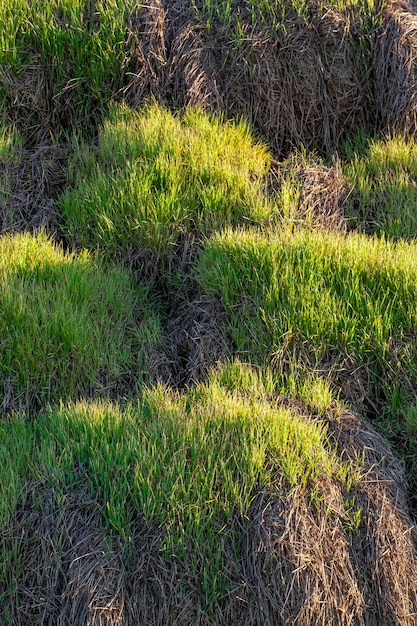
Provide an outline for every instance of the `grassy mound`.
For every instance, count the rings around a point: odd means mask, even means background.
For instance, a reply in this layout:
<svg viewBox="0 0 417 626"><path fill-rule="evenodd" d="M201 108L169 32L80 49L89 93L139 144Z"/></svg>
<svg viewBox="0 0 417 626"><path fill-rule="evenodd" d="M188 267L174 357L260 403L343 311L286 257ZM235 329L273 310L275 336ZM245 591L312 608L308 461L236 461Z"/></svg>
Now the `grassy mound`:
<svg viewBox="0 0 417 626"><path fill-rule="evenodd" d="M415 438L409 436L415 423L416 349L416 242L389 243L385 240L359 235L299 231L266 237L258 234L229 231L208 241L200 260L199 274L203 292L219 298L226 312L226 327L237 353L243 358L260 364L271 363L283 375L284 389L291 390L294 379L303 378L311 371L325 372L328 378L340 391L343 400L375 417L383 424L398 450L407 458L411 468L416 457Z"/></svg>
<svg viewBox="0 0 417 626"><path fill-rule="evenodd" d="M398 618L411 625L407 615L416 604L414 547L409 537L401 470L382 440L356 417L331 406L332 396L322 385L310 386L310 403L318 407L315 413L274 393L274 376L237 364L212 372L209 383L180 394L159 386L147 391L140 400L123 408L108 402L75 404L40 415L34 429L19 417L1 424L2 439L7 446L1 466L7 480L0 481L4 540L8 557L1 565L0 599L10 622L40 624L45 614L64 623L106 618L108 623L187 624L198 615L201 624L251 624L261 614L265 623L346 623L339 620L341 607L359 619L371 619L374 609L367 604L378 596L380 624ZM111 541L100 528L100 518L113 528ZM393 551L393 559L383 560L387 550ZM17 549L17 535L26 537ZM407 592L397 590L407 580ZM43 553L44 563L39 567L39 553ZM57 600L62 592L66 602Z"/></svg>
<svg viewBox="0 0 417 626"><path fill-rule="evenodd" d="M182 117L176 116L159 106L153 105L136 114L125 107L114 107L112 115L100 134L97 154L85 146L81 146L74 164L74 182L62 199L63 214L68 227L70 241L88 248L98 247L108 256L132 251L148 250L156 257L166 259L178 255L179 240L188 234L200 238L225 224L266 221L273 214L274 207L267 203L263 189L270 158L266 148L254 142L246 124L242 123L224 124L198 111L188 111Z"/></svg>
<svg viewBox="0 0 417 626"><path fill-rule="evenodd" d="M76 398L80 395L102 393L111 394L138 370L142 352L139 309L145 303L146 291L134 288L130 273L115 267L102 270L96 264L93 258L85 254L78 256L66 254L42 234L35 237L29 235L1 236L0 241L0 311L1 341L0 387L2 411L16 410L22 407L32 409L61 398Z"/></svg>

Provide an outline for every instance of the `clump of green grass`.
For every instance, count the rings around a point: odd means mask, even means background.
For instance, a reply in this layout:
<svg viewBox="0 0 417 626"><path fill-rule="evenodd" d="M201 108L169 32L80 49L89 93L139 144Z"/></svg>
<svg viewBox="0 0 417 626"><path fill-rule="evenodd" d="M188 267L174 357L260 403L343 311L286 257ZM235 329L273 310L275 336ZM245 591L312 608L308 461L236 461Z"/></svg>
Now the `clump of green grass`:
<svg viewBox="0 0 417 626"><path fill-rule="evenodd" d="M0 20L2 27L0 38L0 93L2 104L0 110L3 116L14 116L14 111L20 107L24 110L29 121L28 130L33 133L37 125L42 126L47 122L56 130L93 131L108 105L109 100L122 85L124 72L122 68L127 55L126 13L133 10L136 3L131 0L109 0L105 2L91 2L87 0L58 0L29 2L25 0L0 0ZM23 115L19 115L18 121L24 123Z"/></svg>
<svg viewBox="0 0 417 626"><path fill-rule="evenodd" d="M406 141L399 137L392 137L385 140L375 139L366 141L359 136L356 147L353 143L348 149L348 159L344 166L345 175L354 187L355 192L352 196L350 211L354 224L366 232L382 234L392 239L417 237L417 147L413 139Z"/></svg>
<svg viewBox="0 0 417 626"><path fill-rule="evenodd" d="M129 271L112 267L102 270L90 255L84 253L79 256L65 253L42 234L35 236L26 235L0 237L0 380L1 404L8 410L21 407L35 408L46 401L56 401L60 398L75 398L84 393L112 393L128 374L136 376L140 369L143 346L141 342L152 324L152 316L146 328L140 329L140 312L146 304L146 290L135 287Z"/></svg>
<svg viewBox="0 0 417 626"><path fill-rule="evenodd" d="M357 364L368 368L371 373L371 387L368 391L375 401L394 397L396 387L412 392L416 369L415 330L417 322L417 244L401 241L396 244L362 235L341 236L335 233L284 232L270 236L238 231L227 231L208 242L199 262L199 280L204 292L220 298L228 316L228 329L240 357L259 364L281 359L294 361L296 346L301 347L311 360L306 369L322 364L330 365L347 356Z"/></svg>
<svg viewBox="0 0 417 626"><path fill-rule="evenodd" d="M81 147L73 167L73 187L68 189L62 200L62 208L71 241L88 248L99 247L107 257L130 250L150 250L160 258L174 253L180 237L185 231L201 237L226 224L257 222L267 219L273 211L263 192L264 176L269 168L269 154L264 146L255 142L245 123L224 123L197 110L185 112L183 116L175 115L155 104L144 108L140 113L135 113L124 107L114 107L111 115L100 134L97 154L86 146Z"/></svg>
<svg viewBox="0 0 417 626"><path fill-rule="evenodd" d="M317 420L311 420L288 408L279 407L267 401L258 386L258 395L253 398L238 389L240 375L252 388L261 378L249 368L236 363L233 368L236 386L234 391L224 385L225 373L213 374L210 383L179 393L160 385L147 390L140 399L123 407L106 401L80 402L45 412L30 428L18 418L4 423L1 428L10 457L4 469L11 473L0 482L3 521L14 510L19 491L23 492L28 477L44 484L50 482L55 494L66 494L77 483L86 481L99 504L104 518L114 531L128 538L134 518L143 515L147 523L162 530L165 541L164 550L168 559L173 554L180 558L202 560L204 567L195 565L195 571L206 571L205 585L207 598L215 599L222 590L227 574L219 565L224 541L231 538L232 519L236 515L243 519L257 491L279 483L281 489L302 488L313 489L318 479L325 475L345 482L348 469L332 450L324 425ZM22 448L13 444L22 437Z"/></svg>
<svg viewBox="0 0 417 626"><path fill-rule="evenodd" d="M285 28L285 22L294 15L302 17L307 17L314 6L305 0L248 0L245 4L238 0L223 0L219 1L209 0L192 0L192 5L196 14L199 19L205 18L208 29L214 25L229 26L234 25L238 34L245 22L259 27L266 26L272 29ZM368 15L382 11L382 3L371 0L354 0L348 3L338 0L329 0L325 2L317 2L314 8L319 15L331 10L343 12L349 11L355 11L359 14Z"/></svg>

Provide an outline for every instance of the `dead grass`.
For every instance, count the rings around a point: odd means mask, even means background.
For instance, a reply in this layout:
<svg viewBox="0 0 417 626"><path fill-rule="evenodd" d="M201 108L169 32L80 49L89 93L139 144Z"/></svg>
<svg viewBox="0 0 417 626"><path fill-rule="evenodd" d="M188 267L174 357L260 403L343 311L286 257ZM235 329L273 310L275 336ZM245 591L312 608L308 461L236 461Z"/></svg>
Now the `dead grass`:
<svg viewBox="0 0 417 626"><path fill-rule="evenodd" d="M352 550L355 566L363 575L360 581L362 593L367 606L365 624L395 624L414 625L417 613L416 558L416 533L407 511L407 501L406 482L403 466L394 456L381 435L377 434L363 418L348 412L342 412L338 422L333 422L334 436L343 448L343 454L352 459L362 455L364 459L364 471L363 480L358 484L355 496L355 507L363 511L363 522L360 526L360 532L353 535Z"/></svg>
<svg viewBox="0 0 417 626"><path fill-rule="evenodd" d="M121 624L124 604L122 581L125 570L123 563L123 552L114 544L112 548L109 538L101 526L101 516L95 500L85 492L66 494L60 499L48 485L33 485L26 498L17 508L13 522L3 535L3 544L12 552L16 547L24 558L18 566L17 585L14 598L6 595L14 586L14 581L5 579L2 591L8 598L2 602L3 619L10 614L10 623L18 626L29 625L34 626L52 623L59 625L80 624L115 626Z"/></svg>
<svg viewBox="0 0 417 626"><path fill-rule="evenodd" d="M21 67L19 75L6 65L0 65L0 84L3 89L10 104L7 108L7 114L8 122L16 125L19 130L27 138L28 144L47 142L54 123L54 115L48 95L48 85L46 69L42 64L40 55L33 57L32 62Z"/></svg>
<svg viewBox="0 0 417 626"><path fill-rule="evenodd" d="M396 0L389 3L384 12L383 28L376 41L374 60L374 68L376 83L375 94L377 110L383 127L410 138L417 132L417 92L415 87L417 80L417 16L414 4L406 0Z"/></svg>
<svg viewBox="0 0 417 626"><path fill-rule="evenodd" d="M362 457L364 464L361 479L349 493L345 493L333 482L327 479L319 483L315 500L300 491L284 497L278 488L257 495L248 514L250 520L243 545L246 586L243 595L249 611L255 607L263 607L262 624L379 625L414 624L417 605L416 539L405 501L405 482L402 468L382 439L365 420L351 413L329 416L329 425L343 457L356 461ZM249 623L257 623L254 615Z"/></svg>
<svg viewBox="0 0 417 626"><path fill-rule="evenodd" d="M390 1L382 13L381 7L365 17L359 10L347 9L339 12L330 8L324 11L321 5L312 3L306 18L288 10L281 26L272 28L252 23L250 13L240 12L239 28L234 24L206 28L203 21L198 22L189 3L179 0L173 3L152 0L132 16L129 25L133 71L124 90L127 101L136 107L149 96L180 106L201 106L213 112L222 112L231 117L243 116L268 140L277 156L287 156L294 147L328 153L337 149L343 139L360 129L371 132L392 130L409 137L416 131L416 39L417 19L412 4L404 0Z"/></svg>
<svg viewBox="0 0 417 626"><path fill-rule="evenodd" d="M273 30L252 24L248 15L240 36L233 32L233 27L218 27L209 31L196 21L190 7L184 2L164 4L157 0L152 0L145 8L135 14L129 24L134 72L123 93L131 104L138 105L144 97L151 95L162 101L172 101L179 105L201 106L213 112L225 112L230 117L243 116L271 143L276 155L288 154L294 146L329 151L335 148L345 134L369 125L372 108L365 106L371 96L369 83L361 78L361 64L355 42L362 36L363 23L347 12L343 14L330 10L323 13L319 7L312 6L310 18L304 18L288 12L284 27Z"/></svg>
<svg viewBox="0 0 417 626"><path fill-rule="evenodd" d="M40 144L32 149L16 147L9 159L5 160L0 159L0 176L3 182L3 192L0 201L0 232L17 232L28 231L33 232L40 229L44 229L51 234L56 234L59 230L59 211L56 200L59 194L64 188L66 181L64 168L73 150L70 144L47 145Z"/></svg>
<svg viewBox="0 0 417 626"><path fill-rule="evenodd" d="M174 301L165 325L165 340L160 348L152 351L149 358L151 374L158 380L175 388L181 388L195 384L204 380L209 370L229 358L233 350L231 343L227 339L224 326L224 314L219 303L215 302L204 296L200 296L189 302Z"/></svg>
<svg viewBox="0 0 417 626"><path fill-rule="evenodd" d="M128 95L132 105L137 106L145 99L151 96L160 101L164 101L167 63L166 36L166 12L162 0L154 0L135 10L129 18L128 29L130 51L134 64L134 72L128 75L129 81L123 91L124 95Z"/></svg>
<svg viewBox="0 0 417 626"><path fill-rule="evenodd" d="M348 227L348 221L345 215L345 206L352 189L342 171L340 160L335 156L330 166L326 166L318 161L312 159L308 159L295 151L284 163L275 163L270 174L272 192L277 194L279 204L281 208L284 223L288 223L295 227L302 226L313 229L337 230L346 231Z"/></svg>

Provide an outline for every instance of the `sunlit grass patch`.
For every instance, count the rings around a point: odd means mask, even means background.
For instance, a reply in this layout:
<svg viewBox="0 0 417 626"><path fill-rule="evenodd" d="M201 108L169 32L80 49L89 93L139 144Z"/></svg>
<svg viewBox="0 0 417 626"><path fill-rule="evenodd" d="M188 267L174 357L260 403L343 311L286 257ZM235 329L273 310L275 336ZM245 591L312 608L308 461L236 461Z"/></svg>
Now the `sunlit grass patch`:
<svg viewBox="0 0 417 626"><path fill-rule="evenodd" d="M0 385L2 406L8 410L21 407L35 408L45 401L56 401L60 398L75 398L84 393L113 393L126 377L137 376L143 355L140 339L145 331L140 329L140 312L146 304L146 291L140 288L135 290L130 272L113 267L102 270L86 252L78 256L64 253L44 235L40 234L35 237L28 235L0 237Z"/></svg>
<svg viewBox="0 0 417 626"><path fill-rule="evenodd" d="M148 389L140 399L121 406L105 401L70 404L42 413L31 428L17 418L3 424L4 438L11 457L4 468L11 473L8 481L0 486L3 494L3 517L13 512L19 490L23 493L29 479L50 485L58 499L79 484L87 486L97 501L104 519L112 530L128 538L139 515L151 526L161 529L164 542L163 551L168 559L171 555L193 561L193 551L198 547L194 560L203 559L204 569L213 573L213 578L206 577L207 595L215 597L227 574L217 569L225 539L229 540L234 515L243 520L255 494L260 490L278 485L287 492L296 487L313 491L316 483L323 475L344 482L349 472L349 466L338 458L329 441L323 424L287 407L279 407L260 394L253 398L238 389L228 389L221 380L223 376L214 374L209 383L181 393L159 386ZM258 378L245 366L234 364L235 375L241 367L243 377L254 382ZM20 449L15 445L16 433L24 438Z"/></svg>
<svg viewBox="0 0 417 626"><path fill-rule="evenodd" d="M17 135L12 128L0 122L0 213L6 205L11 192L9 176L7 174L7 165L13 154L15 145L17 142Z"/></svg>
<svg viewBox="0 0 417 626"><path fill-rule="evenodd" d="M71 240L86 247L99 247L107 256L133 249L148 249L161 257L173 253L181 233L188 232L199 237L227 224L263 221L269 217L273 209L267 202L262 189L263 178L269 168L269 154L265 147L254 142L246 123L223 123L199 111L187 111L183 116L175 115L156 105L146 107L141 113L134 113L123 107L113 108L111 117L100 133L97 155L85 146L80 149L73 167L73 188L69 188L62 200L62 207Z"/></svg>
<svg viewBox="0 0 417 626"><path fill-rule="evenodd" d="M7 162L13 153L14 148L21 144L21 138L18 134L13 126L10 126L0 121L0 161Z"/></svg>
<svg viewBox="0 0 417 626"><path fill-rule="evenodd" d="M311 365L336 361L343 355L370 369L373 394L392 395L392 387L403 385L411 391L409 376L414 381L417 361L416 345L414 338L417 321L417 252L415 243L400 242L393 244L380 239L357 235L343 236L332 233L285 232L267 237L247 232L227 231L208 242L200 260L199 275L203 291L219 297L228 314L228 328L239 355L258 363L290 358L294 345L303 346L312 359Z"/></svg>
<svg viewBox="0 0 417 626"><path fill-rule="evenodd" d="M349 151L350 158L344 165L345 175L354 187L350 209L354 224L369 233L378 233L394 239L416 237L417 233L417 147L413 139L406 142L397 136L384 140L358 140L358 144L362 145L362 149L355 150L355 144L351 145Z"/></svg>
<svg viewBox="0 0 417 626"><path fill-rule="evenodd" d="M165 525L181 536L187 530L194 534L211 528L219 530L219 523L234 512L244 513L255 489L267 485L281 474L285 476L288 486L305 485L325 472L337 472L337 462L324 447L325 433L319 424L307 421L287 409L275 408L263 400L251 401L238 393L228 393L218 385L210 385L182 395L158 386L146 394L143 402L123 410L108 404L80 404L49 416L49 433L63 445L70 440L75 462L89 467L90 480L105 498L104 514L116 530L128 533L132 505L150 521Z"/></svg>

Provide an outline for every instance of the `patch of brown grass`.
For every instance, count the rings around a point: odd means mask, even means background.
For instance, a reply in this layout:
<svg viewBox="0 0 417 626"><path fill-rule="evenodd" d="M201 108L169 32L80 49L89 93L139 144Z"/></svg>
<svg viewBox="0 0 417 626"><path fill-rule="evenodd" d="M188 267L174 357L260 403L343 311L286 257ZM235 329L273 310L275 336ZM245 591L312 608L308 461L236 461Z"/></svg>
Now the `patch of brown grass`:
<svg viewBox="0 0 417 626"><path fill-rule="evenodd" d="M151 351L149 367L151 373L156 379L176 388L192 385L204 379L210 368L226 360L232 354L232 348L226 337L224 326L224 313L219 304L201 295L190 302L174 301L169 316L165 325L165 343L160 349Z"/></svg>
<svg viewBox="0 0 417 626"><path fill-rule="evenodd" d="M0 83L6 94L7 100L11 103L7 108L7 116L10 123L15 125L26 138L29 144L36 143L44 143L48 140L53 124L54 113L51 106L51 101L48 95L48 82L46 69L42 64L40 55L33 57L32 62L21 67L18 75L7 66L0 66Z"/></svg>
<svg viewBox="0 0 417 626"><path fill-rule="evenodd" d="M352 189L342 172L340 160L335 156L330 166L311 161L307 161L295 151L284 164L276 163L272 169L270 177L272 191L279 194L285 184L290 185L294 191L293 206L285 208L284 220L288 220L295 225L299 224L314 229L336 230L347 231L348 223L344 208Z"/></svg>
<svg viewBox="0 0 417 626"><path fill-rule="evenodd" d="M381 436L376 433L365 420L351 413L329 414L329 425L333 440L338 442L340 455L355 462L363 458L364 464L361 478L351 491L346 492L335 482L325 478L319 483L313 498L302 490L296 490L287 495L278 487L257 495L248 514L249 520L242 551L245 584L240 594L252 616L246 623L256 623L256 614L262 606L262 624L373 625L414 624L417 606L416 536L405 504L405 482L402 467L394 457ZM297 403L294 410L303 411Z"/></svg>
<svg viewBox="0 0 417 626"><path fill-rule="evenodd" d="M52 624L94 624L118 626L122 623L124 603L122 584L124 572L123 551L110 547L109 539L101 525L101 516L96 502L85 492L65 494L60 501L52 490L35 484L18 508L13 521L2 537L3 550L16 550L21 559L9 573L15 580L4 580L3 615L10 614L12 624L22 626Z"/></svg>
<svg viewBox="0 0 417 626"><path fill-rule="evenodd" d="M35 231L42 228L51 233L56 233L59 229L59 211L56 200L66 181L64 168L72 152L71 145L63 144L54 146L41 144L35 148L29 149L17 147L9 159L5 161L0 158L0 176L4 182L4 190L0 199L0 232L13 231Z"/></svg>
<svg viewBox="0 0 417 626"><path fill-rule="evenodd" d="M384 12L383 27L376 41L374 57L374 70L376 83L375 94L377 111L382 123L382 127L394 131L407 137L413 136L417 130L417 16L415 7L412 2L405 0L396 0L388 3Z"/></svg>
<svg viewBox="0 0 417 626"><path fill-rule="evenodd" d="M294 146L329 151L335 148L346 133L368 125L371 108L364 106L370 96L368 83L360 79L360 64L355 55L354 41L362 27L359 21L350 15L328 11L322 15L320 8L312 5L311 16L307 19L288 14L284 28L273 30L252 24L249 15L242 36L237 38L229 27L213 27L210 32L194 18L190 8L184 2L164 3L159 0L152 1L135 13L129 24L133 59L136 69L124 91L128 101L136 106L149 94L161 101L173 102L178 106L188 105L201 106L213 112L222 112L231 117L244 116L270 142L277 155L288 154Z"/></svg>

